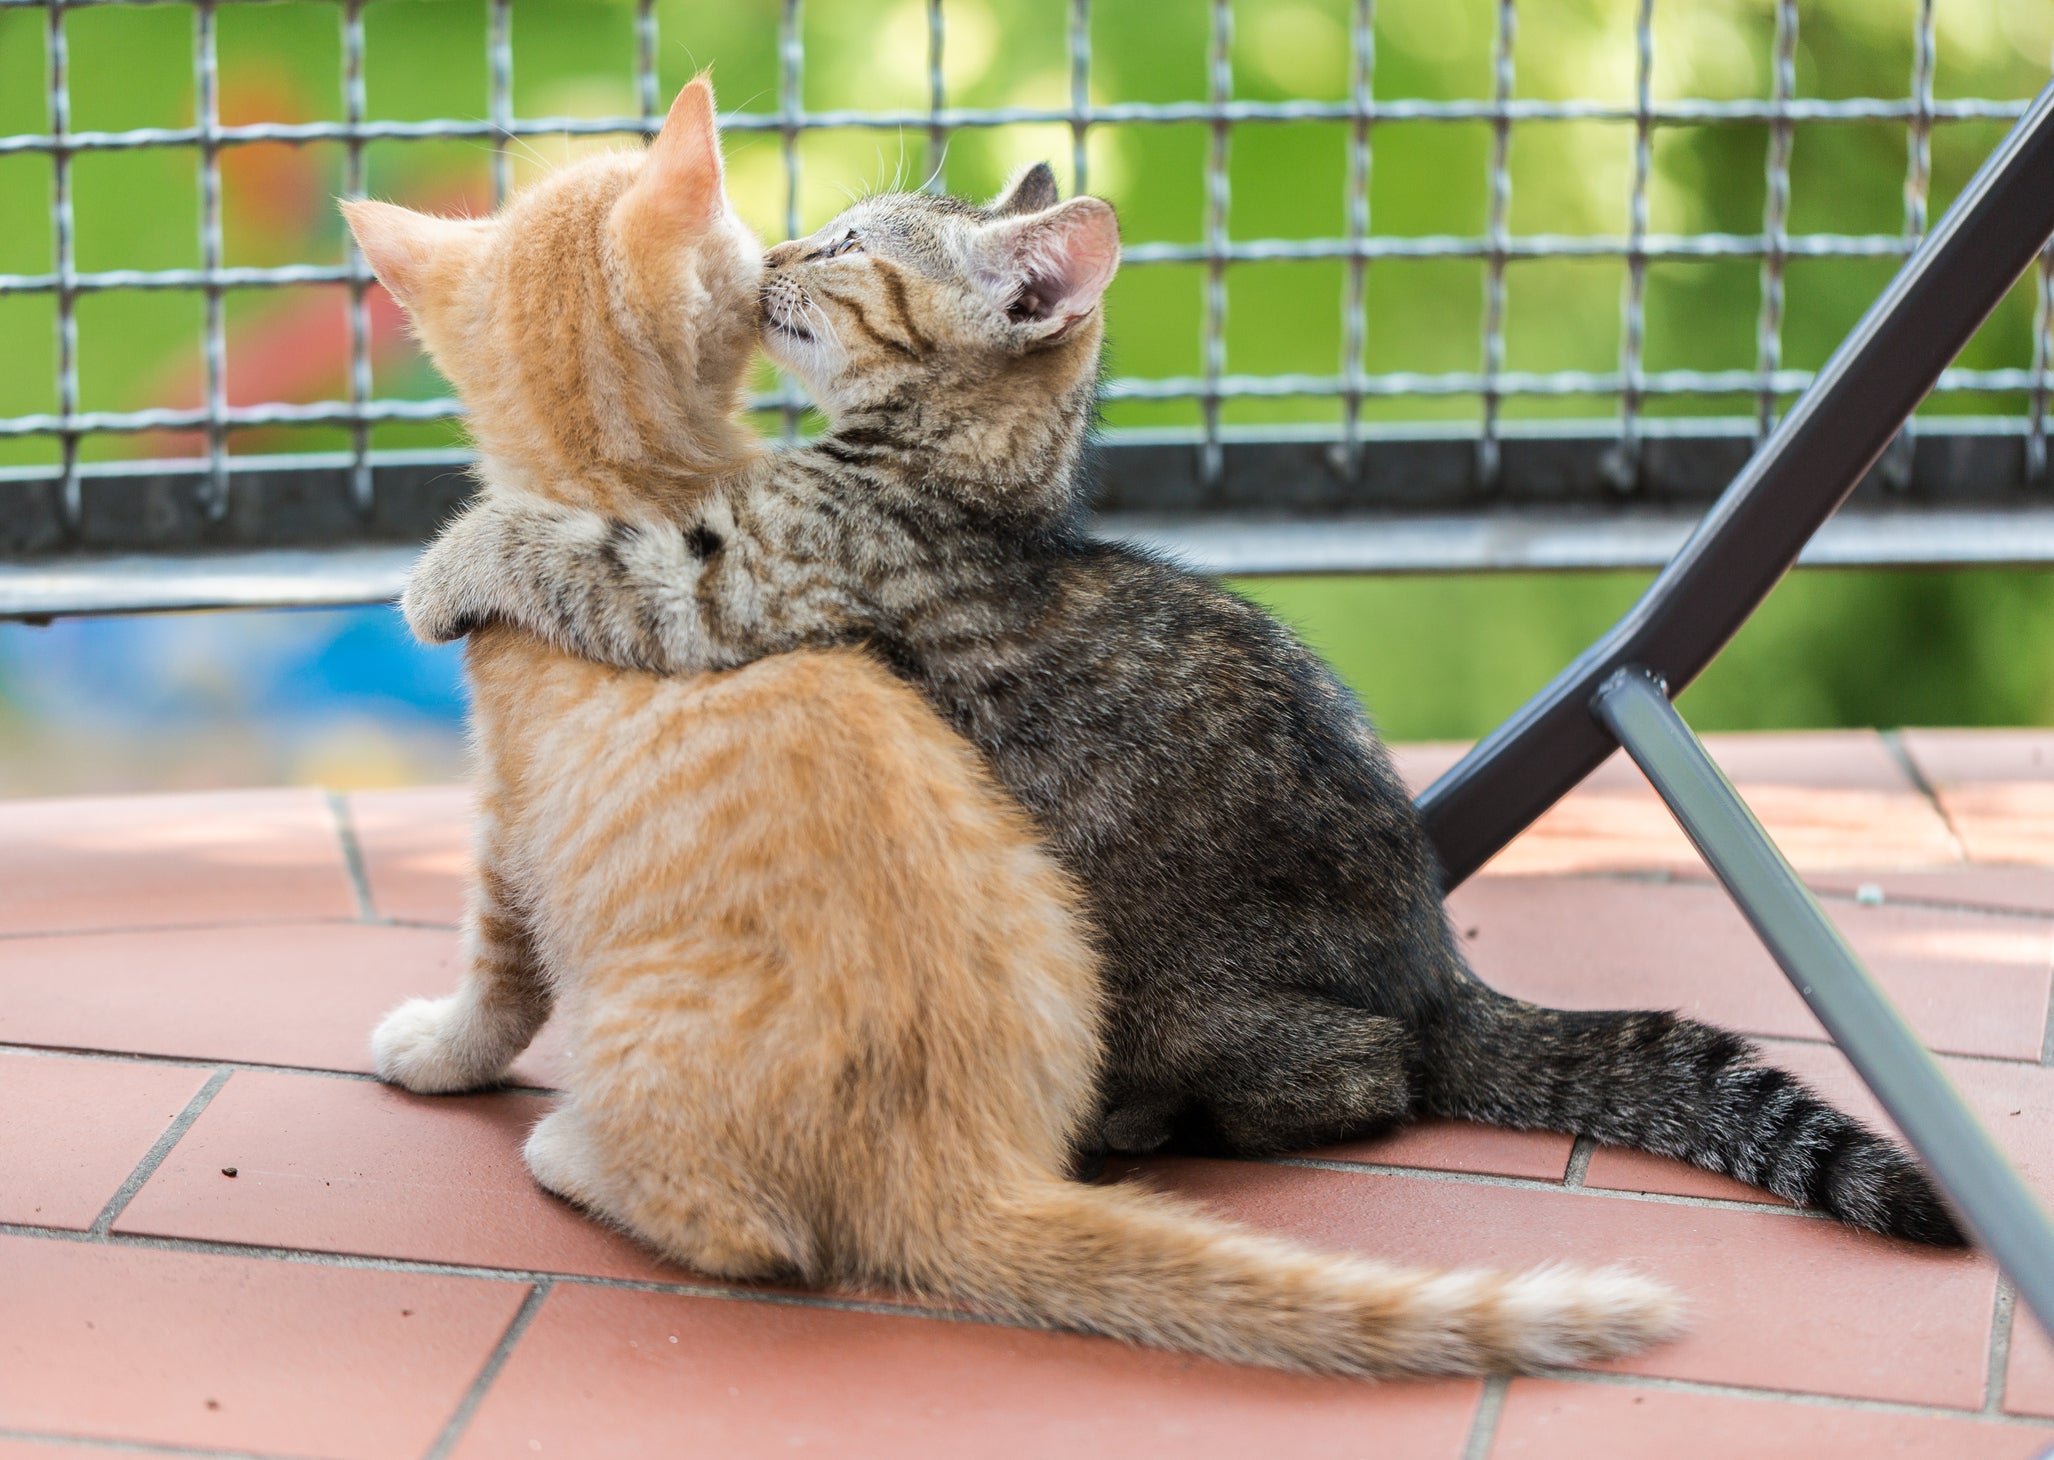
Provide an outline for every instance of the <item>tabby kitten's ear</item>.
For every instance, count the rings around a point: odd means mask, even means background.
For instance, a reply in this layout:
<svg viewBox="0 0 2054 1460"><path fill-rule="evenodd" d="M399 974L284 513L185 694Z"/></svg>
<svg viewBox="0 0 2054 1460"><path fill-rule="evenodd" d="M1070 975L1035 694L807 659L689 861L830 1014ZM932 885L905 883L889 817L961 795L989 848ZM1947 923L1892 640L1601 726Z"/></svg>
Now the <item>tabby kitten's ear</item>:
<svg viewBox="0 0 2054 1460"><path fill-rule="evenodd" d="M341 200L340 207L361 252L379 280L410 313L434 303L432 286L439 273L468 260L483 239L482 225L478 220L439 218L373 199Z"/></svg>
<svg viewBox="0 0 2054 1460"><path fill-rule="evenodd" d="M1058 343L1096 310L1118 266L1120 251L1117 221L1111 205L1088 195L1019 219L989 225L980 244L977 276L994 302L1017 328L1022 348L1037 349Z"/></svg>
<svg viewBox="0 0 2054 1460"><path fill-rule="evenodd" d="M675 98L660 132L651 142L642 171L628 195L637 214L654 222L689 231L706 226L724 210L724 172L717 129L715 100L709 76L703 73L688 83Z"/></svg>
<svg viewBox="0 0 2054 1460"><path fill-rule="evenodd" d="M1011 217L1039 212L1055 206L1060 199L1057 181L1050 165L1043 160L1021 168L987 207L990 212L999 217Z"/></svg>

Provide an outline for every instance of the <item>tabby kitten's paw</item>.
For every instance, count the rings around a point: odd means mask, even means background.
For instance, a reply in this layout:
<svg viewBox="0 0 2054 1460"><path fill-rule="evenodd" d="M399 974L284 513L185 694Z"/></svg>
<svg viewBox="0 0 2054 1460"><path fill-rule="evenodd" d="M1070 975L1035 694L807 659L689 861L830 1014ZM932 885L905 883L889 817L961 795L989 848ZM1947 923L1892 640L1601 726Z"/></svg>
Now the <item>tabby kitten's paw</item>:
<svg viewBox="0 0 2054 1460"><path fill-rule="evenodd" d="M471 1090L495 1083L503 1073L504 1058L492 1041L483 1038L470 1011L458 995L437 1000L411 999L388 1014L373 1033L371 1044L379 1078L416 1093L431 1094Z"/></svg>
<svg viewBox="0 0 2054 1460"><path fill-rule="evenodd" d="M462 638L484 621L468 582L465 567L453 552L445 551L447 544L445 539L430 547L410 573L399 605L411 632L422 644L440 644Z"/></svg>
<svg viewBox="0 0 2054 1460"><path fill-rule="evenodd" d="M504 575L504 557L518 533L510 510L483 502L467 510L451 522L413 565L400 604L411 631L421 642L435 644L460 638L493 618L490 588L495 574Z"/></svg>

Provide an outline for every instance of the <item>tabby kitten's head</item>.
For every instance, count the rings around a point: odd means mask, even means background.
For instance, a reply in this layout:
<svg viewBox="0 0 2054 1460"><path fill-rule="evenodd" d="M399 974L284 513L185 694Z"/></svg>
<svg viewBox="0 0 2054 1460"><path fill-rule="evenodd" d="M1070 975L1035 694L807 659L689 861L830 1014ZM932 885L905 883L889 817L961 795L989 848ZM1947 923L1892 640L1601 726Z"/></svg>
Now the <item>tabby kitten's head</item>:
<svg viewBox="0 0 2054 1460"><path fill-rule="evenodd" d="M696 489L708 474L728 469L756 449L734 417L757 329L761 244L733 214L725 196L712 90L703 77L686 85L648 149L588 157L523 190L488 220L434 218L378 201L344 202L348 223L376 275L400 301L431 356L463 400L491 482L610 512Z"/></svg>
<svg viewBox="0 0 2054 1460"><path fill-rule="evenodd" d="M1102 326L1099 304L1120 260L1118 228L1111 206L1090 196L1059 204L1054 176L1046 164L1035 164L987 207L929 194L887 194L861 200L817 233L771 249L764 279L764 341L767 352L801 380L830 417L915 397L964 421L999 429L1022 411L1045 410L1049 399L1094 387Z"/></svg>

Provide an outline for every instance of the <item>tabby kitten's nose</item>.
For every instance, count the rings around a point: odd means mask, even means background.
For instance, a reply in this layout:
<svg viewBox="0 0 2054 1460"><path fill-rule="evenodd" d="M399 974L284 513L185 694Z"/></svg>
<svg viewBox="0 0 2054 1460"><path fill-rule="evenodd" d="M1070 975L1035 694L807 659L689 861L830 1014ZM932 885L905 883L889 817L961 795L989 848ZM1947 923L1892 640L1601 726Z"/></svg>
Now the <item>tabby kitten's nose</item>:
<svg viewBox="0 0 2054 1460"><path fill-rule="evenodd" d="M775 246L768 251L765 257L766 268L774 270L791 261L800 252L800 241L792 240Z"/></svg>

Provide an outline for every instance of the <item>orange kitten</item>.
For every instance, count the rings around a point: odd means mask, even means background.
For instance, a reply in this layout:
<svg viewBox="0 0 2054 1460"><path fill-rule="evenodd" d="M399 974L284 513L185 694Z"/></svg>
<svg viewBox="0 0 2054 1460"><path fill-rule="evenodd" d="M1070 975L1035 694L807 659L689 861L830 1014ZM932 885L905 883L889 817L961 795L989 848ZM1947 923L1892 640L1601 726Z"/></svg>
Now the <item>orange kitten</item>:
<svg viewBox="0 0 2054 1460"><path fill-rule="evenodd" d="M717 1277L879 1285L977 1303L1028 1322L1081 1328L1229 1359L1347 1373L1475 1372L1571 1362L1633 1348L1667 1331L1674 1303L1660 1287L1624 1273L1414 1273L1316 1253L1231 1228L1138 1189L1067 1183L1064 1163L1094 1100L1100 1032L1099 976L1073 889L968 745L868 655L853 649L775 656L734 672L669 679L594 666L506 628L475 634L470 651L481 806L466 972L458 994L396 1009L373 1037L381 1075L422 1093L493 1083L561 1000L574 1045L567 1095L530 1135L525 1155L538 1181L688 1266ZM759 249L725 204L710 88L688 85L649 151L587 160L524 192L490 221L438 221L374 202L344 205L361 246L469 407L487 495L529 494L646 518L772 462L734 420L758 312Z"/></svg>

